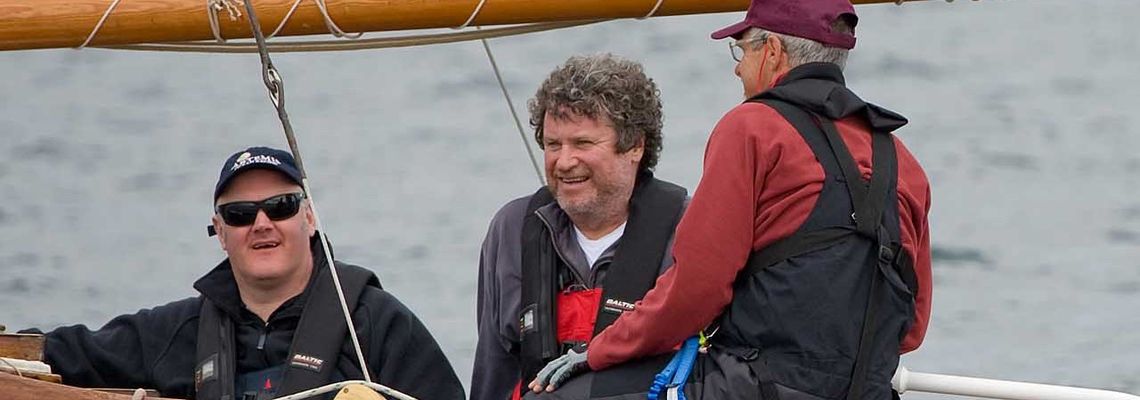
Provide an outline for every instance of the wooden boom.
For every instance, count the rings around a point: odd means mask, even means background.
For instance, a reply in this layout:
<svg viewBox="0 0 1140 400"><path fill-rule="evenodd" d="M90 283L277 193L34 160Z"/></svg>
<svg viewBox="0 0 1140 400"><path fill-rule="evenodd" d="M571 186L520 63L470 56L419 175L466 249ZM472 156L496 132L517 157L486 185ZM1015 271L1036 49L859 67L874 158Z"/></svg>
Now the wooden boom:
<svg viewBox="0 0 1140 400"><path fill-rule="evenodd" d="M85 41L113 0L0 0L0 50L78 47ZM204 0L121 0L88 46L191 41L213 39ZM325 0L332 20L346 32L365 32L454 27L462 25L479 4L479 0ZM471 25L490 25L639 17L645 16L657 4L657 0L487 0ZM746 10L750 0L664 0L654 16L714 13ZM324 34L328 32L315 0L304 0L278 36ZM264 32L268 35L281 21L296 0L253 0ZM226 39L249 38L252 34L244 17L232 21L225 10L218 13L221 34ZM852 0L854 4L895 2L891 0Z"/></svg>

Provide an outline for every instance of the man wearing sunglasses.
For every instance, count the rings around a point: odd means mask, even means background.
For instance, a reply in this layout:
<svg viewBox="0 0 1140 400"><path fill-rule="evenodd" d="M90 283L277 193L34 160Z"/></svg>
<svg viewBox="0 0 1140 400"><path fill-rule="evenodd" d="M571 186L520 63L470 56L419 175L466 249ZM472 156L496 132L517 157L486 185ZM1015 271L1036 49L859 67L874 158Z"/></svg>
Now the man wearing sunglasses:
<svg viewBox="0 0 1140 400"><path fill-rule="evenodd" d="M743 21L712 33L713 39L734 38L730 46L746 100L728 112L715 127L708 141L702 179L676 232L675 263L636 306L591 340L585 359L568 357L557 361L531 385L533 390L553 390L571 375L586 370L607 370L635 359L669 352L679 343L703 330L712 336L683 392L690 399L881 400L892 399L891 381L901 354L919 347L930 319L931 265L927 217L930 205L929 182L917 161L892 132L908 122L902 116L859 99L845 84L843 70L849 50L855 46L856 13L848 0L753 0Z"/></svg>
<svg viewBox="0 0 1140 400"><path fill-rule="evenodd" d="M193 285L202 295L119 317L93 333L83 326L62 327L46 335L45 359L68 385L92 387L155 387L164 397L243 400L268 399L347 379L362 379L364 375L352 344L315 224L314 214L301 188L301 176L290 153L266 147L254 147L236 153L223 164L214 193L215 212L208 233L215 234L228 257ZM407 308L380 287L377 277L369 270L336 260L335 264L372 380L421 399L463 399L463 387L431 334Z"/></svg>

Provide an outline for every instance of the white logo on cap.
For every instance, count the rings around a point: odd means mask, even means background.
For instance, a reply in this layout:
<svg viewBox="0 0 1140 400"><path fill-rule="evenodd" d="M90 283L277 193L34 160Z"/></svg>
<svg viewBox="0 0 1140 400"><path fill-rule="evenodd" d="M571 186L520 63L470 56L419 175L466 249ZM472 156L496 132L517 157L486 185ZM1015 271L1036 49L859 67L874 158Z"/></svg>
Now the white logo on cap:
<svg viewBox="0 0 1140 400"><path fill-rule="evenodd" d="M250 164L259 163L270 164L276 166L280 165L282 163L277 158L267 155L263 155L251 156L250 152L245 152L238 157L231 168L231 172Z"/></svg>

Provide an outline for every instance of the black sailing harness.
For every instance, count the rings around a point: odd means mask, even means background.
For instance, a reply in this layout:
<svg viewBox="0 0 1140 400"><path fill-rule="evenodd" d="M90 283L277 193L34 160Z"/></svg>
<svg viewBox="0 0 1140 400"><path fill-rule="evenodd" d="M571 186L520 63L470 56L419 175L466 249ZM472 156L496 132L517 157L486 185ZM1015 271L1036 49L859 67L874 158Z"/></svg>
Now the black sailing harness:
<svg viewBox="0 0 1140 400"><path fill-rule="evenodd" d="M327 384L335 371L341 350L348 333L329 268L317 266L327 264L322 256L314 258L318 275L309 290L300 320L294 334L282 381L274 393L261 393L256 400L295 393ZM203 297L199 323L195 377L196 400L244 400L242 394L235 392L235 334L232 320L210 301ZM342 287L350 308L350 312L354 312L359 298L367 286L380 287L378 278L370 271L357 266L335 262L342 281Z"/></svg>
<svg viewBox="0 0 1140 400"><path fill-rule="evenodd" d="M653 287L671 236L682 215L687 194L683 187L655 179L650 173L640 173L630 201L628 223L615 251L614 259L606 272L602 286L602 294L593 333L594 337L612 323ZM561 276L569 268L554 249L554 235L536 213L538 209L555 201L551 193L544 186L531 197L522 229L522 309L520 315L520 364L523 382L529 382L546 363L564 353L568 344L560 343L557 338L556 296L568 282ZM604 391L609 387L605 372L595 376L593 392ZM660 367L646 369L650 380ZM614 378L615 383L628 383L626 378ZM644 390L640 382L636 388Z"/></svg>
<svg viewBox="0 0 1140 400"><path fill-rule="evenodd" d="M782 392L786 399L804 398L793 393L807 393L816 398L857 400L890 398L889 381L898 363L898 346L913 316L913 295L918 290L911 258L902 250L897 210L897 161L892 130L906 122L901 116L861 101L842 86L842 74L832 65L808 64L788 73L785 84L747 101L770 105L802 135L826 173L823 191L807 221L791 236L751 254L746 269L739 274L734 289L734 299L720 320L719 343L749 360L765 400L780 400ZM886 129L872 122L873 169L870 183L863 180L854 160L831 120L859 111L887 117ZM868 372L873 365L875 388L868 388ZM819 107L811 107L810 99L822 100ZM883 290L884 279L895 289ZM803 300L817 293L820 299ZM902 123L890 124L894 116Z"/></svg>

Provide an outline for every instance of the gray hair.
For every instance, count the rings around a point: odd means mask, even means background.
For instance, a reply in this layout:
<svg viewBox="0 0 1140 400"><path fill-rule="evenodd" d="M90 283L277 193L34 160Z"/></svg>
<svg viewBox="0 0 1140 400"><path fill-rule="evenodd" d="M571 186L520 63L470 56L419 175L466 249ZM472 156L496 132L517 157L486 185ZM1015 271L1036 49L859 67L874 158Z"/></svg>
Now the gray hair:
<svg viewBox="0 0 1140 400"><path fill-rule="evenodd" d="M814 62L821 62L835 64L843 71L850 50L839 47L832 47L813 40L772 32L759 28L751 28L743 35L743 40L749 40L754 49L758 49L769 36L775 36L780 39L788 55L790 67L794 68L801 65ZM849 33L853 30L843 19L839 19L832 27L835 32Z"/></svg>
<svg viewBox="0 0 1140 400"><path fill-rule="evenodd" d="M594 119L604 116L610 121L617 134L617 153L624 153L633 148L644 137L644 153L639 165L639 171L651 171L655 166L662 148L662 109L659 90L653 80L646 76L640 64L607 53L572 57L552 72L529 102L530 124L534 131L534 136L540 147L544 147L543 132L543 121L547 115L560 120L578 116Z"/></svg>

